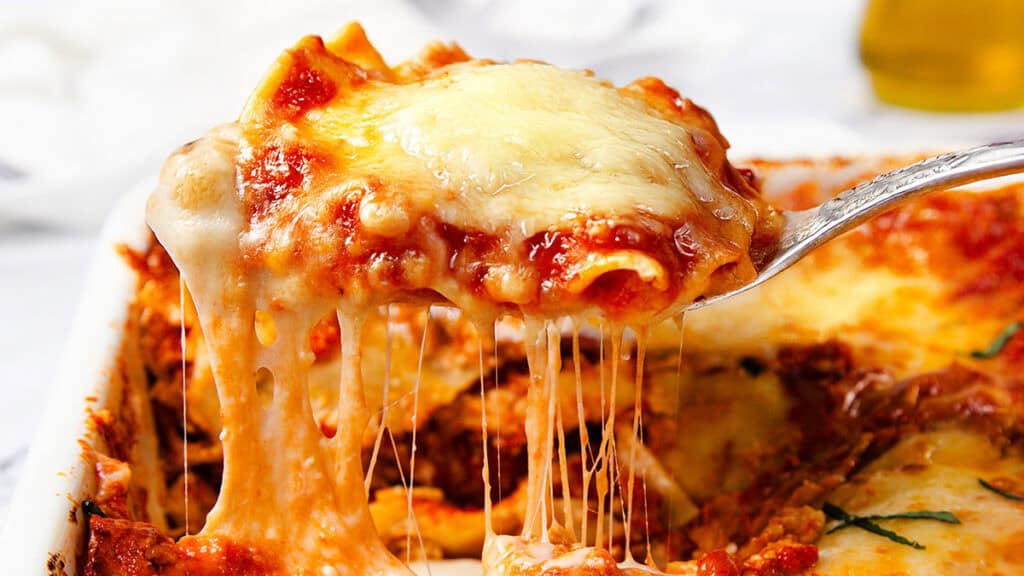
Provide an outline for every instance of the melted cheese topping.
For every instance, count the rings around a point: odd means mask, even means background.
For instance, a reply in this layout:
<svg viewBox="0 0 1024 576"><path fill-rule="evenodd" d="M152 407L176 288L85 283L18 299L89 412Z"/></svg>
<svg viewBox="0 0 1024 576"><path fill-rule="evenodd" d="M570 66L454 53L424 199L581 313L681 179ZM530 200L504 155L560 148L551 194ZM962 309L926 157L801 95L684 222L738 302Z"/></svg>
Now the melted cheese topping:
<svg viewBox="0 0 1024 576"><path fill-rule="evenodd" d="M740 200L721 199L720 186L697 155L691 139L695 128L674 123L655 115L645 103L583 73L535 63L481 65L471 62L453 65L421 81L409 84L376 83L361 89L298 122L304 142L343 142L329 151L344 164L344 179L350 182L386 176L391 186L373 195L372 204L362 204L359 221L369 228L387 235L400 234L408 225L408 215L427 211L460 227L493 233L516 229L525 237L560 225L564 219L583 215L633 219L638 211L680 219L702 210L702 203L713 204L721 218L742 217L747 209Z"/></svg>
<svg viewBox="0 0 1024 576"><path fill-rule="evenodd" d="M847 528L824 536L818 541L820 559L813 572L824 576L858 574L942 574L950 576L982 574L1016 574L1024 560L1024 507L981 487L979 479L1007 478L1024 479L1024 461L1018 456L1005 456L982 435L952 430L918 435L902 441L829 498L851 514L863 516L917 510L950 510L961 524L914 520L886 520L885 527L926 547L924 551L896 543L863 530Z"/></svg>
<svg viewBox="0 0 1024 576"><path fill-rule="evenodd" d="M530 62L502 64L471 60L459 51L441 52L446 64L411 73L385 67L363 68L346 59L352 48L307 37L279 59L249 101L240 119L239 161L243 216L248 224L242 240L244 257L278 275L304 276L328 295L343 292L349 301L382 302L437 295L479 316L522 310L548 317L594 309L618 319L647 319L753 276L749 250L754 239L770 236L777 219L746 180L725 159L726 143L707 114L652 78L621 89L582 73Z"/></svg>
<svg viewBox="0 0 1024 576"><path fill-rule="evenodd" d="M359 346L345 346L337 421L340 432L332 439L325 438L312 417L308 393L308 368L313 359L308 347L308 333L324 307L303 308L292 314L273 314L276 336L272 344L264 347L257 335L257 313L267 301L264 289L249 289L253 279L239 255L238 236L242 228L234 186L234 130L227 127L167 162L162 175L162 185L152 197L147 215L163 244L170 249L192 293L209 350L221 408L224 472L219 499L197 539L220 537L270 550L290 570L318 570L325 574L405 573L401 563L389 554L376 535L362 487L361 439L367 420L359 371ZM274 377L272 401L266 409L256 391L255 378L259 368L268 368ZM342 337L351 342L359 340L359 319L345 316Z"/></svg>

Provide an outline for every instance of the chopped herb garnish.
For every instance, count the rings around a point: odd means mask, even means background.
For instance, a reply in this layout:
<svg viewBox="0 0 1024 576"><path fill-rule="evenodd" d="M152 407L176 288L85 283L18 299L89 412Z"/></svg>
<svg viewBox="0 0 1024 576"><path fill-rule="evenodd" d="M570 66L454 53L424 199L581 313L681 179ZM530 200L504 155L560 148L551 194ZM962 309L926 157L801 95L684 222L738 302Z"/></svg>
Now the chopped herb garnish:
<svg viewBox="0 0 1024 576"><path fill-rule="evenodd" d="M1024 329L1024 322L1020 321L1016 321L1008 325L991 343L988 348L981 350L976 350L970 353L970 356L977 359L990 359L1000 354L1011 338L1018 332Z"/></svg>
<svg viewBox="0 0 1024 576"><path fill-rule="evenodd" d="M904 537L893 531L884 528L877 524L876 521L898 519L918 519L933 520L953 524L960 524L959 520L952 513L944 511L915 511L883 515L854 516L833 503L825 502L822 509L825 514L831 518L841 522L826 532L830 534L841 529L853 526L884 537L902 545L906 545L919 550L924 550L925 546L913 540Z"/></svg>
<svg viewBox="0 0 1024 576"><path fill-rule="evenodd" d="M978 481L981 486L1005 498L1016 501L1024 501L1024 496L1019 495L1005 491L991 484L983 479L979 478Z"/></svg>
<svg viewBox="0 0 1024 576"><path fill-rule="evenodd" d="M102 518L106 518L106 515L100 506L92 500L86 499L81 502L81 507L84 513L87 522L89 517L94 515Z"/></svg>
<svg viewBox="0 0 1024 576"><path fill-rule="evenodd" d="M928 519L953 524L960 524L959 519L951 513L946 511L913 511L900 513L883 515L878 515L856 516L855 519L871 521L883 520L906 519ZM852 523L845 521L827 531L830 533L853 525Z"/></svg>

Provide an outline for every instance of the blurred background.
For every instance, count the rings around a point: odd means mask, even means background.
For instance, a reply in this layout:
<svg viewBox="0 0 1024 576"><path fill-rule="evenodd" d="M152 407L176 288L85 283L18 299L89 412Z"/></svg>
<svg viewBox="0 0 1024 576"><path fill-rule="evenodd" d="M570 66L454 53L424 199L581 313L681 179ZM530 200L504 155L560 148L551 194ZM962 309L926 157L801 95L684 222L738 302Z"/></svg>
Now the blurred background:
<svg viewBox="0 0 1024 576"><path fill-rule="evenodd" d="M434 38L457 41L473 55L502 59L527 57L575 68L590 68L620 84L642 75L657 75L712 112L733 145L732 158L876 154L905 151L926 151L1024 137L1024 2L1017 0L777 0L769 2L753 0L319 0L272 2L0 0L0 322L0 393L0 523L23 455L40 417L104 217L119 196L149 187L166 153L217 123L234 120L248 93L275 56L304 34L329 34L349 20L360 20L387 60L400 61Z"/></svg>

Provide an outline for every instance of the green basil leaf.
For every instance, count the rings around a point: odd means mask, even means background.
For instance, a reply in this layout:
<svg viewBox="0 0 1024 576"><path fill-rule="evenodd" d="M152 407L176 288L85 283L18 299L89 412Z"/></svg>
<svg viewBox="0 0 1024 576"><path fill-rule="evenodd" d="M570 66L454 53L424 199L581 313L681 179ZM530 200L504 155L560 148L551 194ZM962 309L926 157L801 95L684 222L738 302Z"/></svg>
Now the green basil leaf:
<svg viewBox="0 0 1024 576"><path fill-rule="evenodd" d="M977 359L990 359L1000 354L1006 345L1013 336L1024 328L1024 322L1018 321L1010 324L998 335L986 349L971 351L970 356Z"/></svg>

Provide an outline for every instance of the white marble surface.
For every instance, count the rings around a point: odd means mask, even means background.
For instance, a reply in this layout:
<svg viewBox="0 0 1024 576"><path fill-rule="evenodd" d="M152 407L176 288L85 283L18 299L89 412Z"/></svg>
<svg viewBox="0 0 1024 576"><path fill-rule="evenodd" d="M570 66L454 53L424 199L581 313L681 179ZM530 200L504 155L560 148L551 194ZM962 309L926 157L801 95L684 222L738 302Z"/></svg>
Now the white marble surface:
<svg viewBox="0 0 1024 576"><path fill-rule="evenodd" d="M23 454L42 411L95 242L95 231L114 199L156 169L167 151L217 122L231 119L271 58L304 33L329 33L348 19L361 19L387 58L397 61L431 38L458 39L471 53L500 58L525 56L588 69L619 82L655 73L713 111L739 155L827 154L927 148L1024 136L1024 113L948 116L901 111L873 101L855 55L861 0L700 1L696 0L417 0L262 2L179 0L137 2L133 0L0 0L0 323L0 393L0 522Z"/></svg>

